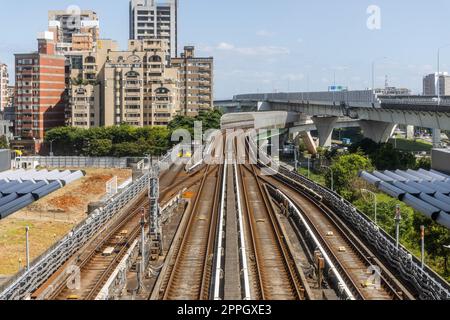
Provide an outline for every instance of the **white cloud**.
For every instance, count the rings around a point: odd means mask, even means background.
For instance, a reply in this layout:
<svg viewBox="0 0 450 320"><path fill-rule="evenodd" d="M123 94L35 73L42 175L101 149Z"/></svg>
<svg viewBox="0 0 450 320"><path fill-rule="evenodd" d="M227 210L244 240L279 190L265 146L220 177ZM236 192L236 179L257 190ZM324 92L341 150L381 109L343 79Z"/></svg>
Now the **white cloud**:
<svg viewBox="0 0 450 320"><path fill-rule="evenodd" d="M266 46L244 47L238 47L232 44L226 42L222 42L215 46L200 46L199 49L205 52L222 51L226 51L249 56L263 56L282 55L286 55L290 54L289 48L276 46Z"/></svg>
<svg viewBox="0 0 450 320"><path fill-rule="evenodd" d="M259 30L256 34L258 35L256 36L265 37L271 37L275 35L277 33L265 30Z"/></svg>
<svg viewBox="0 0 450 320"><path fill-rule="evenodd" d="M282 77L283 80L296 81L300 81L305 79L305 75L300 73L301 74L294 74L290 73L283 76Z"/></svg>
<svg viewBox="0 0 450 320"><path fill-rule="evenodd" d="M224 42L221 42L217 47L218 50L233 50L235 48L234 45Z"/></svg>

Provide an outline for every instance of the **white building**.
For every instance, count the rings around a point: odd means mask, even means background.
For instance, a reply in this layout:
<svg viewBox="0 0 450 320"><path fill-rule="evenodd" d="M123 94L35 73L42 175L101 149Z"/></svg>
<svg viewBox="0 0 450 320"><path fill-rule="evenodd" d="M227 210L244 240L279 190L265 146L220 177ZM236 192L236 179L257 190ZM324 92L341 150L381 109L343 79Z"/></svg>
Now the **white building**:
<svg viewBox="0 0 450 320"><path fill-rule="evenodd" d="M437 88L439 85L440 91L440 96L450 96L450 77L447 72L441 72L439 73L430 74L424 77L423 82L423 95L428 96L437 96Z"/></svg>
<svg viewBox="0 0 450 320"><path fill-rule="evenodd" d="M177 16L178 0L167 0L163 4L154 0L130 0L130 18L130 40L156 39L167 40L169 47L168 58L177 56Z"/></svg>
<svg viewBox="0 0 450 320"><path fill-rule="evenodd" d="M6 64L0 63L0 111L2 111L8 106L9 102L9 93L8 89L9 83L9 76L7 66Z"/></svg>

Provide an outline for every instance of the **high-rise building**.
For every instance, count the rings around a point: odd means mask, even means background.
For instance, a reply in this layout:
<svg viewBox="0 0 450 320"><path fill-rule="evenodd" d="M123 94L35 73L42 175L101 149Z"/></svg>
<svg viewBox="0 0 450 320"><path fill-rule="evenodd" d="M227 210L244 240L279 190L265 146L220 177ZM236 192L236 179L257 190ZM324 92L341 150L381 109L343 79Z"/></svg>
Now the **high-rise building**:
<svg viewBox="0 0 450 320"><path fill-rule="evenodd" d="M195 57L195 48L192 46L186 46L180 57L171 59L171 65L179 70L181 108L184 114L188 116L194 116L198 115L199 111L205 110L209 110L213 108L213 57Z"/></svg>
<svg viewBox="0 0 450 320"><path fill-rule="evenodd" d="M130 26L130 40L156 39L167 40L169 47L168 54L169 58L177 56L177 18L178 0L168 0L165 2L161 3L154 0L130 0L130 10L129 14Z"/></svg>
<svg viewBox="0 0 450 320"><path fill-rule="evenodd" d="M6 64L0 63L0 111L2 111L8 106L9 102L9 98L10 96L8 88L9 86L9 78L8 69Z"/></svg>
<svg viewBox="0 0 450 320"><path fill-rule="evenodd" d="M178 69L166 66L167 42L162 40L130 40L128 51L110 51L104 69L103 80L105 89L104 96L104 126L118 125L123 123L135 126L165 126L172 120L175 115L180 114Z"/></svg>
<svg viewBox="0 0 450 320"><path fill-rule="evenodd" d="M45 133L48 130L65 124L65 107L66 103L65 90L65 57L56 53L54 37L53 33L49 32L38 33L38 51L33 53L15 54L16 76L15 99L14 105L16 116L15 136L19 138L12 143L14 148L23 149L31 153L39 153L42 146Z"/></svg>
<svg viewBox="0 0 450 320"><path fill-rule="evenodd" d="M101 77L109 51L118 51L118 43L112 40L98 40L98 44L95 51L73 51L66 54L68 67L69 79L68 83L69 103L66 112L67 119L66 120L68 125L84 128L97 127L101 125L101 112L103 108L102 104L104 91L104 84Z"/></svg>
<svg viewBox="0 0 450 320"><path fill-rule="evenodd" d="M55 10L49 11L48 16L49 31L55 34L56 50L59 52L65 52L85 50L91 50L95 47L100 34L99 20L96 13L90 10L80 10L76 9L72 10L68 9L69 10Z"/></svg>
<svg viewBox="0 0 450 320"><path fill-rule="evenodd" d="M440 96L446 96L450 95L450 77L447 72L442 72L438 73L430 74L424 77L423 82L423 95L428 96L437 96L438 94L437 88L439 85L440 91Z"/></svg>
<svg viewBox="0 0 450 320"><path fill-rule="evenodd" d="M97 52L74 52L70 55L71 75L69 94L70 94L70 124L75 127L86 128L126 124L134 126L166 126L180 111L178 69L166 66L167 41L161 40L130 40L128 50L124 51L117 50L117 44L110 40L100 40Z"/></svg>

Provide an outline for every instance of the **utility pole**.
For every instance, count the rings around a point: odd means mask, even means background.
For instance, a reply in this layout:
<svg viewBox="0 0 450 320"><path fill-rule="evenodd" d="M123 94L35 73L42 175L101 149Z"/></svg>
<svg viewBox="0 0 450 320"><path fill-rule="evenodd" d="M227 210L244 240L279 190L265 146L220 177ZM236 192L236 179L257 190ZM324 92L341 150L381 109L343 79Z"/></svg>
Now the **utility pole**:
<svg viewBox="0 0 450 320"><path fill-rule="evenodd" d="M402 219L401 214L400 205L397 205L396 208L395 220L396 230L396 247L398 250L399 246L399 243L400 223Z"/></svg>
<svg viewBox="0 0 450 320"><path fill-rule="evenodd" d="M298 172L298 163L297 150L297 146L295 146L294 149L294 163L295 171Z"/></svg>
<svg viewBox="0 0 450 320"><path fill-rule="evenodd" d="M421 232L421 268L424 269L425 261L425 227L423 224L420 228Z"/></svg>
<svg viewBox="0 0 450 320"><path fill-rule="evenodd" d="M26 270L28 271L30 268L30 263L29 246L29 228L28 225L25 229L26 233Z"/></svg>
<svg viewBox="0 0 450 320"><path fill-rule="evenodd" d="M141 262L139 276L139 287L142 288L143 279L145 272L146 257L145 256L145 210L146 209L142 208L141 225Z"/></svg>
<svg viewBox="0 0 450 320"><path fill-rule="evenodd" d="M156 260L158 255L162 254L162 233L159 218L159 164L150 164L149 171L149 185L148 189L149 205L149 233L151 245L152 254L152 258Z"/></svg>

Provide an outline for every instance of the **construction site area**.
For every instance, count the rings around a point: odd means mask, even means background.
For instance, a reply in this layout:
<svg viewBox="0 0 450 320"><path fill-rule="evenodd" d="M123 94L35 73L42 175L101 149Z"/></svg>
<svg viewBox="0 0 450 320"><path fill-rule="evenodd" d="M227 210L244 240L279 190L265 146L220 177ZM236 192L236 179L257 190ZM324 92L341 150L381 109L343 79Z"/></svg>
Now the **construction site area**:
<svg viewBox="0 0 450 320"><path fill-rule="evenodd" d="M99 201L107 194L107 182L117 176L117 186L130 181L132 174L131 169L105 169L83 168L86 175L82 178L58 190L18 211L4 219L0 220L0 285L10 277L26 267L26 227L29 227L29 254L32 261L50 248L82 221L87 218L89 204Z"/></svg>

